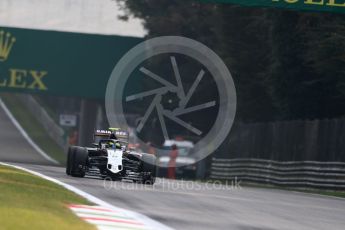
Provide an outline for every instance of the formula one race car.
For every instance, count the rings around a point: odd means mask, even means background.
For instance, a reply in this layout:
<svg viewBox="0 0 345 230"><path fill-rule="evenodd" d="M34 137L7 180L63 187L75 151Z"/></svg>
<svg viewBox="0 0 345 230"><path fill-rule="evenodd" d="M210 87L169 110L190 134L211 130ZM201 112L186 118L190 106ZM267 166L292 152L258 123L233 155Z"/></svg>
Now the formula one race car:
<svg viewBox="0 0 345 230"><path fill-rule="evenodd" d="M85 175L94 176L99 176L103 178L109 177L115 180L127 179L146 184L154 184L156 173L156 156L149 154L136 153L128 150L128 133L116 128L111 128L108 130L95 130L94 139L100 138L97 142L93 144L94 148L90 148L73 146L69 147L68 151L66 171L67 175L75 177L84 177Z"/></svg>

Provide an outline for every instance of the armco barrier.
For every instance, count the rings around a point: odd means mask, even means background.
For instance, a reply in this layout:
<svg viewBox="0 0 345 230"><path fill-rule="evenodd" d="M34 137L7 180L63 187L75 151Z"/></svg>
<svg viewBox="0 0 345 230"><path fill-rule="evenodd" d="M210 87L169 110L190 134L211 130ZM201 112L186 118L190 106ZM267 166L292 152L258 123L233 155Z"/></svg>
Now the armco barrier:
<svg viewBox="0 0 345 230"><path fill-rule="evenodd" d="M259 159L221 159L213 158L211 166L211 172L210 177L213 179L222 179L231 180L235 179L247 182L263 183L282 186L293 187L313 188L345 190L345 163L339 162L326 162L304 161L296 162L298 161L283 162Z"/></svg>

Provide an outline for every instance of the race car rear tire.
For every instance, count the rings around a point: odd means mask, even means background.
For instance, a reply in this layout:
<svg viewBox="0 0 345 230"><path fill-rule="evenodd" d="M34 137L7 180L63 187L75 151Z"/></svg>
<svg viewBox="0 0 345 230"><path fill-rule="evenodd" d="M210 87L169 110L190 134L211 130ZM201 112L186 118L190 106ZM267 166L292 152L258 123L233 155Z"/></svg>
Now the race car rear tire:
<svg viewBox="0 0 345 230"><path fill-rule="evenodd" d="M142 157L142 183L144 184L148 184L152 185L155 183L156 177L156 172L157 168L156 167L156 163L157 159L156 156L149 154L144 154Z"/></svg>
<svg viewBox="0 0 345 230"><path fill-rule="evenodd" d="M71 158L70 171L70 175L74 177L84 177L85 175L87 164L88 156L88 152L86 148L78 147L72 147L72 152L71 150L72 155Z"/></svg>

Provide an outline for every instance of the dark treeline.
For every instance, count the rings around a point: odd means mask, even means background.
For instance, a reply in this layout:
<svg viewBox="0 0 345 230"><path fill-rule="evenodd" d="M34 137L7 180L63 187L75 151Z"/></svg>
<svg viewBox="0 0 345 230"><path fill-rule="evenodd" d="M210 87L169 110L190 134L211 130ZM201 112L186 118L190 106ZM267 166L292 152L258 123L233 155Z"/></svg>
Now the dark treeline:
<svg viewBox="0 0 345 230"><path fill-rule="evenodd" d="M195 39L205 44L218 53L228 66L233 76L237 88L238 102L237 119L243 122L256 122L277 120L314 119L331 118L344 116L345 112L345 15L320 13L290 11L278 9L256 8L249 8L226 4L207 4L189 0L119 0L128 13L122 19L132 16L142 19L150 37L166 35L180 35Z"/></svg>

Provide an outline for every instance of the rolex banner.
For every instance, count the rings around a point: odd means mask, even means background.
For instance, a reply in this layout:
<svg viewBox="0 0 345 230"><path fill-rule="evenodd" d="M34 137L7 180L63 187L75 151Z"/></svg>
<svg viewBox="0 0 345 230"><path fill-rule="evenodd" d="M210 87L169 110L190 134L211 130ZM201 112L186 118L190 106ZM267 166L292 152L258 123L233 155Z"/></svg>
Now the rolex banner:
<svg viewBox="0 0 345 230"><path fill-rule="evenodd" d="M298 10L324 11L341 13L345 13L345 0L200 0L206 2L214 2L229 3L242 5L247 6L258 6L279 7Z"/></svg>
<svg viewBox="0 0 345 230"><path fill-rule="evenodd" d="M140 38L127 37L83 34L47 31L20 29L0 27L0 92L11 92L42 93L51 95L66 96L72 96L92 98L103 98L105 94L106 84L114 67L121 57L131 48L142 41Z"/></svg>

